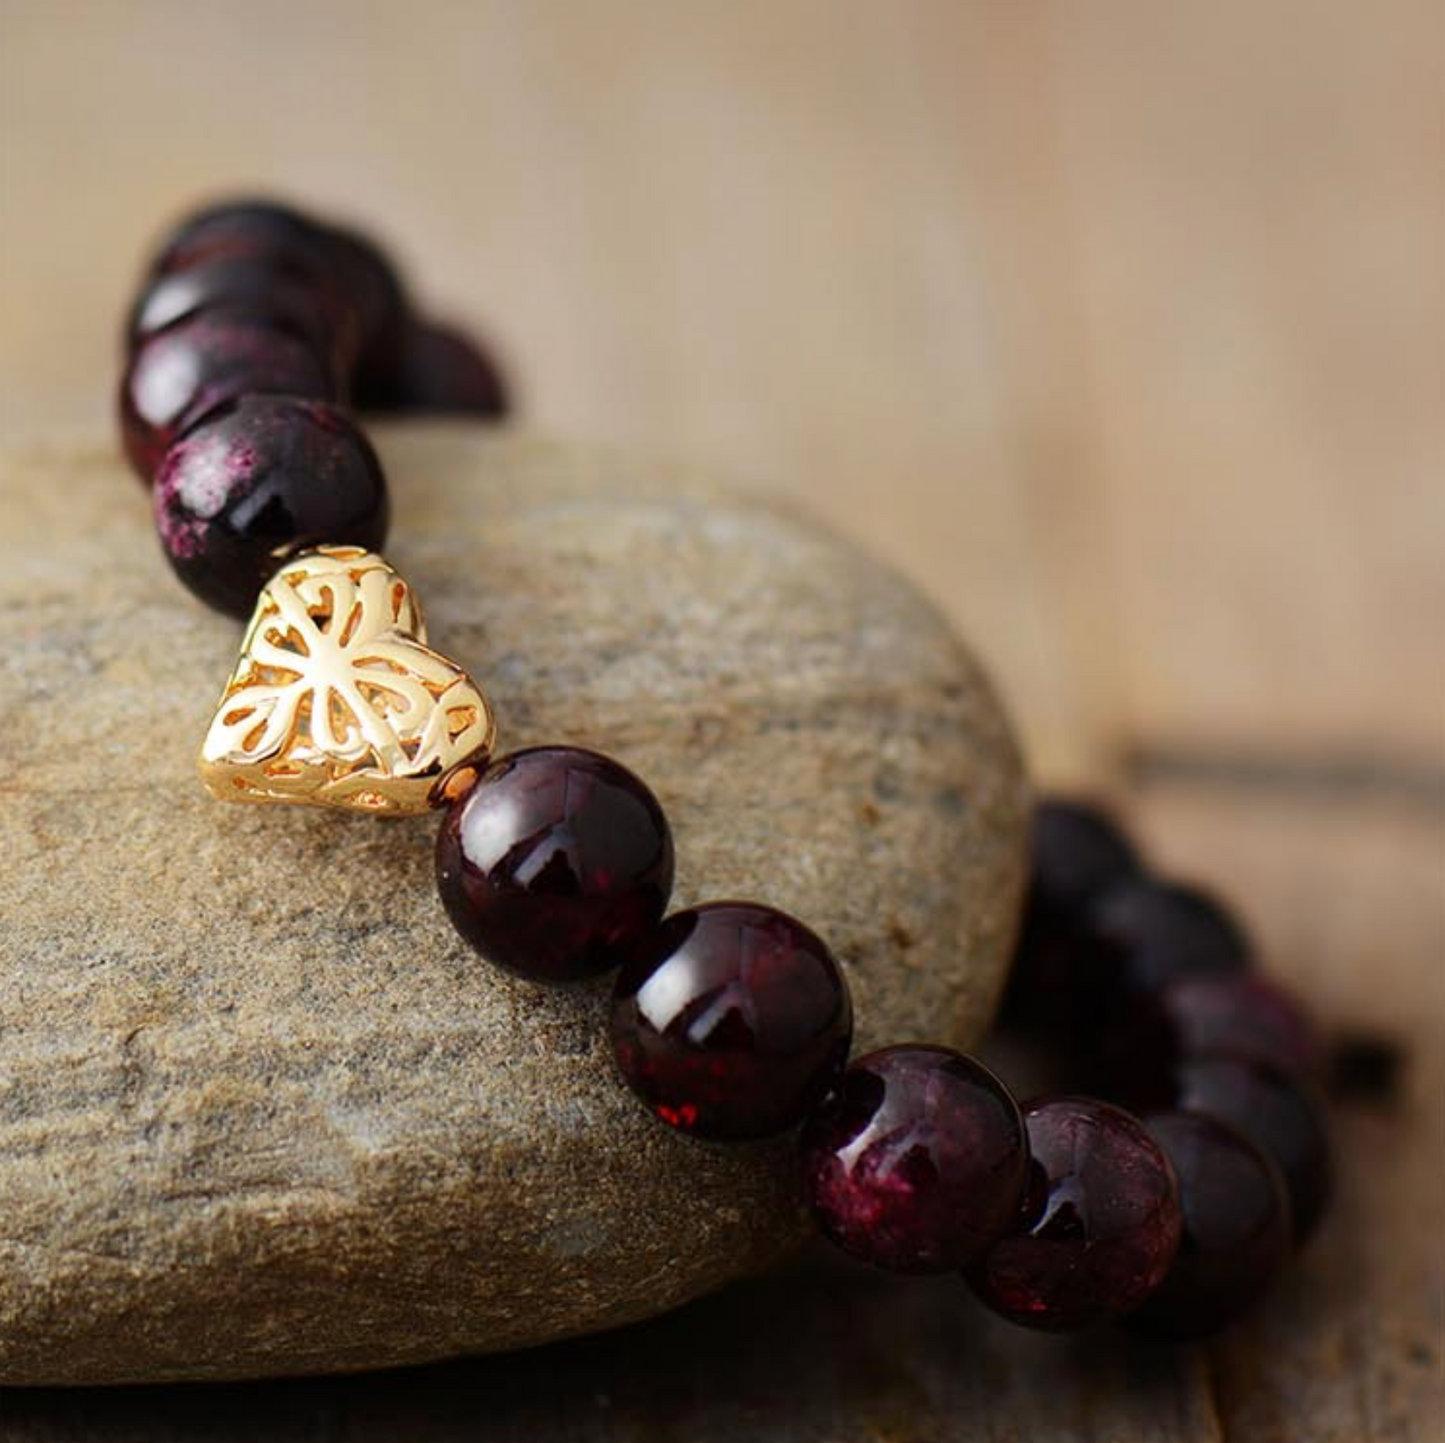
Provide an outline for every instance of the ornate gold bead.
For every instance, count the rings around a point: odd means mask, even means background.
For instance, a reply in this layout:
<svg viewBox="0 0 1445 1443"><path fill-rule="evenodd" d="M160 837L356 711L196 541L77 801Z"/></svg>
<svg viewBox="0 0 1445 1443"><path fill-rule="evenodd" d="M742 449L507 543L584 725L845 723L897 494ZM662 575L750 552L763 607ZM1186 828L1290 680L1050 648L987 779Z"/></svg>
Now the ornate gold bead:
<svg viewBox="0 0 1445 1443"><path fill-rule="evenodd" d="M208 790L221 800L322 805L389 814L419 813L445 803L448 784L463 768L484 766L495 740L494 716L482 691L456 663L429 648L420 605L410 587L381 557L358 548L324 546L283 563L260 594L234 669L202 748L199 769Z"/></svg>

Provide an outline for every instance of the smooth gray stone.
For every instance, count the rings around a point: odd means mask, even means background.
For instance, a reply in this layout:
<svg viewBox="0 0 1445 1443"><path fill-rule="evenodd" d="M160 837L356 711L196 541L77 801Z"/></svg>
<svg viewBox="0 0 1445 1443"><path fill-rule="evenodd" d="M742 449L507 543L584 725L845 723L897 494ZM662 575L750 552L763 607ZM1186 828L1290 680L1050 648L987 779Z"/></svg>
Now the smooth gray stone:
<svg viewBox="0 0 1445 1443"><path fill-rule="evenodd" d="M739 1149L677 1137L647 1115L615 1077L604 1032L607 983L553 991L496 972L456 938L433 893L432 822L212 802L195 776L194 756L235 653L240 627L203 609L173 580L152 537L146 498L107 447L0 456L0 1381L20 1383L212 1378L359 1368L531 1344L640 1319L776 1262L806 1235L786 1141ZM1004 973L1022 879L1027 800L1016 744L992 691L939 616L895 575L796 515L675 468L462 424L381 430L397 520L387 555L423 598L434 644L468 666L496 703L503 747L561 739L606 750L649 780L673 819L678 849L676 901L752 897L799 914L834 946L855 993L859 1051L899 1039L970 1043L987 1026Z"/></svg>

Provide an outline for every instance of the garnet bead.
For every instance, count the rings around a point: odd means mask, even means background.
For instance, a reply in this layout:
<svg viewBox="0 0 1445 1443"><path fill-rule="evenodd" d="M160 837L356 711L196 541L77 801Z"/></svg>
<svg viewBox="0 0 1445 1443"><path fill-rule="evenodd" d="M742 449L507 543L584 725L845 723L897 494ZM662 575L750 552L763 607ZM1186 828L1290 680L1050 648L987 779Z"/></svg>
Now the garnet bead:
<svg viewBox="0 0 1445 1443"><path fill-rule="evenodd" d="M132 351L152 336L188 318L219 308L237 317L290 332L305 341L330 364L349 366L355 346L355 323L329 277L300 270L285 261L266 255L223 255L199 260L183 269L163 272L149 278L138 295L126 327L126 347Z"/></svg>
<svg viewBox="0 0 1445 1443"><path fill-rule="evenodd" d="M517 752L493 764L467 794L451 805L437 836L436 867L439 894L458 932L490 961L538 981L567 982L594 975L617 964L620 950L638 939L660 920L671 892L674 864L671 831L658 801L641 781L618 763L594 752L568 747L543 747Z"/></svg>
<svg viewBox="0 0 1445 1443"><path fill-rule="evenodd" d="M353 311L358 332L358 370L356 382L359 391L365 388L366 379L377 367L388 365L409 324L410 305L400 273L377 244L361 232L331 227L325 232L324 245L336 268L336 283Z"/></svg>
<svg viewBox="0 0 1445 1443"><path fill-rule="evenodd" d="M283 203L257 198L239 198L211 204L183 218L173 228L151 263L152 272L178 269L219 256L248 255L311 255L317 251L322 229L301 212Z"/></svg>
<svg viewBox="0 0 1445 1443"><path fill-rule="evenodd" d="M1138 1306L1161 1282L1173 1261L1181 1233L1181 1216L1173 1171L1161 1150L1136 1117L1095 1099L1064 1096L1040 1099L1025 1106L1024 1115L1031 1155L1030 1181L1020 1230L992 1246L967 1273L972 1287L988 1306L1016 1323L1041 1330L1069 1331L1117 1319Z"/></svg>
<svg viewBox="0 0 1445 1443"><path fill-rule="evenodd" d="M1223 1054L1253 1059L1292 1076L1308 1078L1319 1073L1322 1056L1321 1043L1311 1021L1292 995L1257 974L1201 975L1177 980L1157 995L1158 1012L1178 1058Z"/></svg>
<svg viewBox="0 0 1445 1443"><path fill-rule="evenodd" d="M241 398L205 419L170 448L158 469L153 495L156 523L166 555L180 579L204 602L243 619L249 617L260 589L286 554L313 544L352 544L376 551L386 539L389 509L385 479L372 445L341 410L320 402L276 395L254 395Z"/></svg>
<svg viewBox="0 0 1445 1443"><path fill-rule="evenodd" d="M805 1193L822 1231L841 1248L866 1262L900 1272L922 1273L961 1269L1010 1229L1018 1217L1028 1169L1028 1150L1019 1107L1004 1085L981 1063L942 1046L898 1046L875 1052L850 1064L836 1088L806 1123L800 1144Z"/></svg>
<svg viewBox="0 0 1445 1443"><path fill-rule="evenodd" d="M846 1058L853 1024L846 981L824 943L802 923L768 906L745 902L716 902L677 913L634 946L617 979L611 1014L611 1035L619 1069L628 1084L662 1121L698 1136L723 1140L759 1138L782 1132L802 1120L833 1083Z"/></svg>
<svg viewBox="0 0 1445 1443"><path fill-rule="evenodd" d="M431 323L412 321L397 336L390 354L382 361L363 365L357 376L357 404L366 409L403 413L466 414L498 419L509 411L509 400L503 377L488 355L459 331Z"/></svg>
<svg viewBox="0 0 1445 1443"><path fill-rule="evenodd" d="M1245 1058L1216 1056L1184 1061L1176 1072L1173 1108L1208 1115L1235 1128L1278 1166L1289 1192L1295 1242L1303 1244L1320 1221L1332 1190L1332 1164L1329 1142L1321 1109L1309 1091L1300 1083L1266 1064Z"/></svg>
<svg viewBox="0 0 1445 1443"><path fill-rule="evenodd" d="M1042 801L1035 810L1031 835L1031 867L1028 897L1029 912L1053 924L1074 917L1108 887L1140 870L1134 849L1107 812L1088 804L1055 799Z"/></svg>
<svg viewBox="0 0 1445 1443"><path fill-rule="evenodd" d="M1174 1112L1151 1115L1145 1124L1172 1164L1179 1187L1183 1226L1179 1251L1163 1283L1127 1321L1131 1329L1173 1339L1196 1338L1215 1333L1251 1309L1274 1284L1288 1259L1291 1243L1289 1200L1285 1185L1275 1165L1235 1129L1206 1116Z"/></svg>
<svg viewBox="0 0 1445 1443"><path fill-rule="evenodd" d="M1191 886L1141 876L1127 879L1104 891L1087 909L1080 922L1081 966L1093 985L1123 996L1156 990L1183 976L1247 971L1252 964L1252 948L1238 923L1211 895Z"/></svg>
<svg viewBox="0 0 1445 1443"><path fill-rule="evenodd" d="M250 393L277 392L320 400L338 399L330 367L304 340L279 328L223 311L204 311L153 334L132 356L122 377L119 405L125 451L138 475L149 484L165 450L204 416L226 402Z"/></svg>
<svg viewBox="0 0 1445 1443"><path fill-rule="evenodd" d="M1138 873L1139 861L1130 843L1105 811L1088 804L1046 799L1035 810L1031 832L1031 865L1023 919L1005 1007L1013 1018L1030 1024L1064 1028L1076 1017L1079 1004L1089 1000L1079 995L1091 982L1079 964L1079 919L1089 905L1113 885Z"/></svg>

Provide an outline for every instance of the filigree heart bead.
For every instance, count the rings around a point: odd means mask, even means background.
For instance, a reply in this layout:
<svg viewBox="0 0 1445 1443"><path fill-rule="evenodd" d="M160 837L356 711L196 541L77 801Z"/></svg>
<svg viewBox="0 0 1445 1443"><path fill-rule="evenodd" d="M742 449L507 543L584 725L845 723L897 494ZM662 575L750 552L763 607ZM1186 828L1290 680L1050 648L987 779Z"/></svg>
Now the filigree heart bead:
<svg viewBox="0 0 1445 1443"><path fill-rule="evenodd" d="M199 768L212 795L229 800L327 805L372 812L417 813L443 803L448 782L466 766L483 766L495 739L492 712L480 689L457 664L429 648L419 604L406 583L382 558L359 548L327 547L301 555L281 567L263 589L236 665L206 739Z"/></svg>

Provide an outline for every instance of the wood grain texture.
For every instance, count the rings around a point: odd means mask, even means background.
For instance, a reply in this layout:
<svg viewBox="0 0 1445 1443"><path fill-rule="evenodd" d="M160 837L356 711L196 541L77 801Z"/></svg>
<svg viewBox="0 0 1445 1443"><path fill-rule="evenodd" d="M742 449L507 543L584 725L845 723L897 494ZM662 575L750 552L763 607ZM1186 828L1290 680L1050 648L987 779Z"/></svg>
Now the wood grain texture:
<svg viewBox="0 0 1445 1443"><path fill-rule="evenodd" d="M909 1289L819 1264L640 1329L535 1355L390 1377L214 1390L0 1398L0 1437L10 1440L617 1438L1434 1441L1445 1434L1441 1349L1444 934L1440 645L1445 622L1441 101L1445 16L1430 0L1179 0L675 4L654 0L212 6L72 0L0 0L0 427L7 439L103 423L115 327L137 255L160 219L199 192L270 184L377 224L413 263L424 295L490 327L517 368L529 416L552 429L640 444L791 490L921 580L976 642L1012 697L1044 776L1102 784L1126 800L1168 864L1227 885L1265 941L1273 967L1307 986L1330 1028L1379 1031L1405 1051L1403 1087L1391 1103L1339 1105L1344 1198L1301 1269L1258 1322L1210 1352L1150 1353L1114 1339L1060 1345L1007 1333L943 1285ZM708 1361L723 1347L739 1360L724 1381Z"/></svg>

